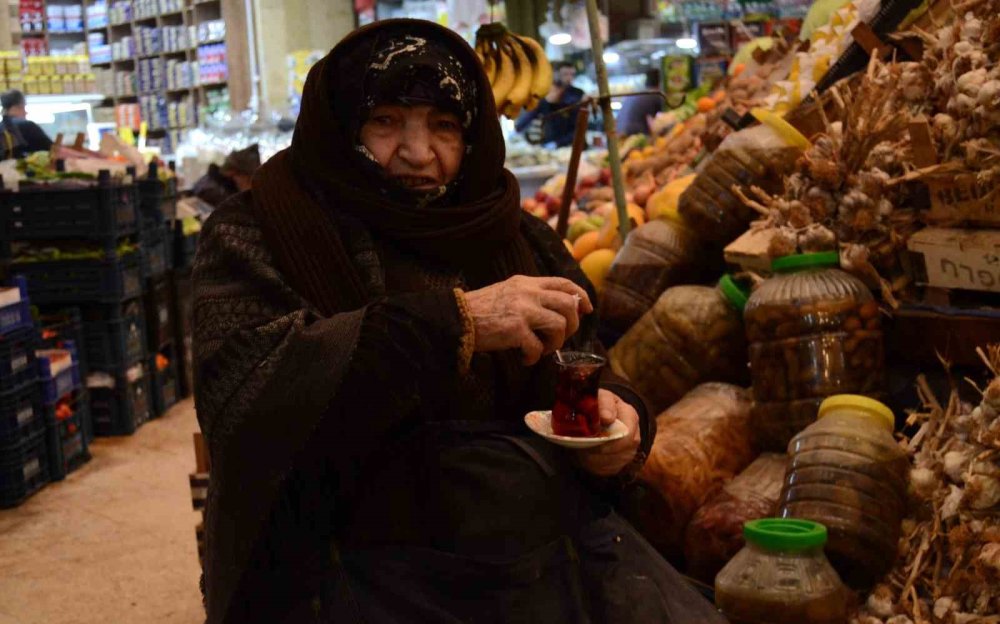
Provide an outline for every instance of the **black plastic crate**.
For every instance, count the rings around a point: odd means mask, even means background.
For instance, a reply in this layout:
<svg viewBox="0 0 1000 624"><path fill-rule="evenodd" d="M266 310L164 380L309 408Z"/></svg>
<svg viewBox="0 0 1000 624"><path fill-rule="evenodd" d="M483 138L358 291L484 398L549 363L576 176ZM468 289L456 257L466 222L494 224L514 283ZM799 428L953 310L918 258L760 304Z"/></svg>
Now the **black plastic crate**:
<svg viewBox="0 0 1000 624"><path fill-rule="evenodd" d="M48 355L45 350L38 350L37 355L43 402L47 405L54 404L61 398L71 392L78 390L81 386L81 380L76 345L71 341L66 341L64 349L70 352L70 360L55 360Z"/></svg>
<svg viewBox="0 0 1000 624"><path fill-rule="evenodd" d="M19 275L14 277L9 291L5 289L0 290L0 335L31 327L33 323L31 314L30 305L27 289L27 279Z"/></svg>
<svg viewBox="0 0 1000 624"><path fill-rule="evenodd" d="M82 307L84 345L89 370L109 371L144 360L147 354L146 325L144 309L141 298L120 303Z"/></svg>
<svg viewBox="0 0 1000 624"><path fill-rule="evenodd" d="M11 264L13 272L22 274L28 279L28 291L32 303L36 305L95 303L110 303L138 297L142 294L143 284L140 262L140 254L136 252L112 259L33 262Z"/></svg>
<svg viewBox="0 0 1000 624"><path fill-rule="evenodd" d="M50 473L46 440L43 430L34 436L23 440L18 445L0 448L0 508L10 508L20 504L47 484L50 479Z"/></svg>
<svg viewBox="0 0 1000 624"><path fill-rule="evenodd" d="M139 214L140 228L143 232L158 227L162 227L167 220L172 220L176 214L176 199L177 193L176 178L171 178L165 181L159 179L156 164L151 164L147 178L138 180Z"/></svg>
<svg viewBox="0 0 1000 624"><path fill-rule="evenodd" d="M95 434L99 436L108 436L131 435L143 424L150 419L152 407L150 393L150 377L145 363L138 363L128 368L111 373L91 373L88 377L87 385L90 398L90 409Z"/></svg>
<svg viewBox="0 0 1000 624"><path fill-rule="evenodd" d="M147 342L150 353L155 352L168 343L175 340L175 334L171 277L165 276L147 283L147 288L144 296Z"/></svg>
<svg viewBox="0 0 1000 624"><path fill-rule="evenodd" d="M154 279L164 276L173 266L173 256L174 246L166 231L162 229L142 238L140 242L140 250L142 261L143 276L147 279Z"/></svg>
<svg viewBox="0 0 1000 624"><path fill-rule="evenodd" d="M196 233L185 236L183 232L183 226L180 220L174 222L174 236L175 240L174 257L174 268L181 271L190 269L193 265L197 248L200 233Z"/></svg>
<svg viewBox="0 0 1000 624"><path fill-rule="evenodd" d="M17 445L24 439L32 437L45 428L44 409L38 381L31 381L7 392L0 393L0 448Z"/></svg>
<svg viewBox="0 0 1000 624"><path fill-rule="evenodd" d="M88 397L86 391L79 391L62 400L56 405L46 408L45 423L50 469L50 479L54 481L61 480L90 459L89 444L86 435L86 423L90 418Z"/></svg>
<svg viewBox="0 0 1000 624"><path fill-rule="evenodd" d="M103 172L96 184L64 183L45 185L22 186L19 191L2 190L0 196L0 236L7 240L39 240L72 239L104 240L123 237L135 233L137 226L137 191L134 184L123 185L114 183Z"/></svg>
<svg viewBox="0 0 1000 624"><path fill-rule="evenodd" d="M68 340L76 346L81 378L85 377L87 372L86 351L86 346L83 339L83 333L80 309L76 307L46 307L37 309L36 320L39 333L39 348L46 349L65 348Z"/></svg>
<svg viewBox="0 0 1000 624"><path fill-rule="evenodd" d="M38 342L38 334L34 327L30 327L0 336L0 392L7 392L37 379L38 373L35 352Z"/></svg>
<svg viewBox="0 0 1000 624"><path fill-rule="evenodd" d="M179 395L178 365L175 354L176 351L171 344L166 346L150 358L149 370L153 371L151 388L153 411L154 417L159 417L177 403Z"/></svg>

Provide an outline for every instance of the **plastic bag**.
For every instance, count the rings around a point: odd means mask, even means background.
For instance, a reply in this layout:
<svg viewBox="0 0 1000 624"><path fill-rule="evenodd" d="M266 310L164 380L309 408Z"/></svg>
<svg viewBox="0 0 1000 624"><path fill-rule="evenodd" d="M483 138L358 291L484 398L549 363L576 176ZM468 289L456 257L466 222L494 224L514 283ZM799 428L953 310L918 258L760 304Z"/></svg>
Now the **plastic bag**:
<svg viewBox="0 0 1000 624"><path fill-rule="evenodd" d="M657 433L649 456L638 478L647 493L633 513L640 529L648 540L669 558L680 560L684 533L690 518L720 487L748 465L755 458L750 441L749 416L751 400L748 391L733 385L708 382L697 387L657 418Z"/></svg>
<svg viewBox="0 0 1000 624"><path fill-rule="evenodd" d="M710 583L729 560L744 547L743 526L745 522L774 515L780 496L789 458L782 454L764 454L731 481L695 514L686 531L684 551L689 573L697 579Z"/></svg>
<svg viewBox="0 0 1000 624"><path fill-rule="evenodd" d="M611 366L615 373L628 379L657 413L669 407L698 384L707 381L741 382L747 377L747 356L745 336L740 312L718 288L699 286L675 286L665 291L650 310L626 333L610 352Z"/></svg>

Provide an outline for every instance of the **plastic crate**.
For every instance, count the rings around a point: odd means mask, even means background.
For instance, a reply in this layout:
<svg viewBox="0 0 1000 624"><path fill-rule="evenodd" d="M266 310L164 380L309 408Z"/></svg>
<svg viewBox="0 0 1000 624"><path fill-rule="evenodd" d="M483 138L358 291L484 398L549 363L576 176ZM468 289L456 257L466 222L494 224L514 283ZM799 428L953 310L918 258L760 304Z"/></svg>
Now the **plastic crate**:
<svg viewBox="0 0 1000 624"><path fill-rule="evenodd" d="M122 303L97 306L89 306L82 308L84 345L89 370L116 370L123 366L130 365L145 359L147 353L146 342L146 325L144 309L140 298Z"/></svg>
<svg viewBox="0 0 1000 624"><path fill-rule="evenodd" d="M33 326L0 336L0 392L7 392L37 379L38 375L35 352L37 345L37 332Z"/></svg>
<svg viewBox="0 0 1000 624"><path fill-rule="evenodd" d="M174 221L174 228L175 245L174 252L174 268L178 270L185 270L189 269L193 266L199 238L199 233L192 234L187 236L183 235L182 221Z"/></svg>
<svg viewBox="0 0 1000 624"><path fill-rule="evenodd" d="M25 277L19 275L14 277L11 288L0 289L0 334L5 334L29 327L33 325L27 288L27 281Z"/></svg>
<svg viewBox="0 0 1000 624"><path fill-rule="evenodd" d="M150 379L144 363L138 363L128 368L112 373L91 373L87 383L90 400L91 417L95 434L99 436L108 436L131 435L151 417Z"/></svg>
<svg viewBox="0 0 1000 624"><path fill-rule="evenodd" d="M159 417L177 403L179 394L178 364L175 358L175 350L172 345L168 345L156 355L150 356L149 370L153 371L151 389L153 413L154 417ZM165 357L168 362L166 367L161 370L157 363L157 355Z"/></svg>
<svg viewBox="0 0 1000 624"><path fill-rule="evenodd" d="M77 304L86 302L107 303L117 302L141 296L143 285L139 253L133 253L117 258L98 260L83 260L18 263L12 265L14 272L24 274L28 281L28 291L34 305Z"/></svg>
<svg viewBox="0 0 1000 624"><path fill-rule="evenodd" d="M87 371L85 347L80 309L76 307L48 307L37 309L36 319L39 331L39 348L45 349L64 348L68 340L78 347L77 354L81 378L85 377Z"/></svg>
<svg viewBox="0 0 1000 624"><path fill-rule="evenodd" d="M50 479L54 481L61 480L90 459L89 442L86 437L85 422L90 420L88 397L85 391L78 391L65 403L73 412L70 417L60 418L58 406L49 406L46 411L45 420L46 437L50 468Z"/></svg>
<svg viewBox="0 0 1000 624"><path fill-rule="evenodd" d="M54 361L45 350L37 352L41 382L43 402L47 405L55 404L62 396L79 389L81 385L77 353L75 344L70 341L66 341L65 351L69 351L70 355L69 363Z"/></svg>
<svg viewBox="0 0 1000 624"><path fill-rule="evenodd" d="M148 282L144 297L147 343L150 353L155 352L168 343L175 340L175 333L171 281L170 275Z"/></svg>
<svg viewBox="0 0 1000 624"><path fill-rule="evenodd" d="M49 483L50 475L46 439L43 431L13 446L0 448L0 508L10 508L18 505Z"/></svg>
<svg viewBox="0 0 1000 624"><path fill-rule="evenodd" d="M175 177L163 182L158 177L158 172L154 165L151 164L148 178L138 180L140 230L144 232L148 230L163 226L166 221L175 217L176 209L175 209L177 190Z"/></svg>
<svg viewBox="0 0 1000 624"><path fill-rule="evenodd" d="M191 275L190 271L175 271L171 274L172 282L171 298L175 330L175 341L179 342L192 333L193 293Z"/></svg>
<svg viewBox="0 0 1000 624"><path fill-rule="evenodd" d="M24 439L34 436L40 431L44 430L44 408L41 397L38 381L31 381L15 389L0 394L0 448L17 445Z"/></svg>
<svg viewBox="0 0 1000 624"><path fill-rule="evenodd" d="M134 233L137 227L136 186L115 184L102 172L98 183L86 186L44 185L23 187L18 191L0 190L0 236L7 240L38 240L71 239L105 240L123 237Z"/></svg>
<svg viewBox="0 0 1000 624"><path fill-rule="evenodd" d="M173 256L174 246L163 228L159 231L142 238L140 250L142 262L143 277L147 279L154 279L162 276L173 267Z"/></svg>

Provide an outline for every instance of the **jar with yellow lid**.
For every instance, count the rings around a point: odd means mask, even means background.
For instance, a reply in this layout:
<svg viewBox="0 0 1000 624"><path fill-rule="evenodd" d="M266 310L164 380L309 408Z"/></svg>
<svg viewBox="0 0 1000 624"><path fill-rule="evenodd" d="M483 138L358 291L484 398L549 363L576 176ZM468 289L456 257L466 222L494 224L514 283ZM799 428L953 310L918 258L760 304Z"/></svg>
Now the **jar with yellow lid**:
<svg viewBox="0 0 1000 624"><path fill-rule="evenodd" d="M830 530L826 555L848 585L860 590L869 588L890 569L896 557L901 524L905 509L905 499L909 459L893 436L895 421L892 411L881 402L860 395L836 395L825 400L820 407L818 420L796 436L787 447L791 460L779 504L779 515L783 517L809 519L823 524Z"/></svg>

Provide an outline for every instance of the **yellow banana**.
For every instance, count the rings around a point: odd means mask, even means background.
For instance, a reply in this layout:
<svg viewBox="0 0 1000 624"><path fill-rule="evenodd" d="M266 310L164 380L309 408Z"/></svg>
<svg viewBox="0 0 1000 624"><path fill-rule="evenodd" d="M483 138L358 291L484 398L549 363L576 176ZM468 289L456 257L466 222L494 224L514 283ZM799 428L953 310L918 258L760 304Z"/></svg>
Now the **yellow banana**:
<svg viewBox="0 0 1000 624"><path fill-rule="evenodd" d="M495 78L492 83L494 97L498 111L506 102L517 77L513 59L504 54L499 45L494 51L492 57L496 70Z"/></svg>
<svg viewBox="0 0 1000 624"><path fill-rule="evenodd" d="M501 47L507 58L513 61L515 76L514 83L505 97L514 108L511 110L520 110L528 101L530 96L533 76L532 65L524 51L523 47L517 43L513 37L508 37L501 41Z"/></svg>
<svg viewBox="0 0 1000 624"><path fill-rule="evenodd" d="M492 85L496 78L496 65L493 59L492 52L487 44L483 43L476 46L476 53L483 67L487 77L488 82Z"/></svg>
<svg viewBox="0 0 1000 624"><path fill-rule="evenodd" d="M549 94L553 80L553 69L541 45L535 40L529 37L516 35L515 37L525 50L533 68L533 77L530 92L529 104L525 107L529 110L534 109L541 100Z"/></svg>

